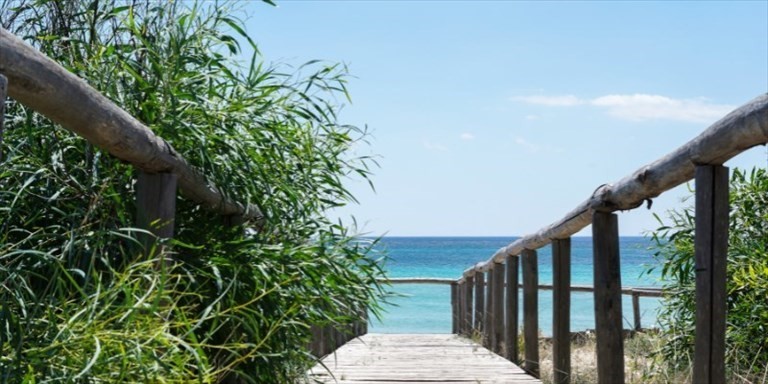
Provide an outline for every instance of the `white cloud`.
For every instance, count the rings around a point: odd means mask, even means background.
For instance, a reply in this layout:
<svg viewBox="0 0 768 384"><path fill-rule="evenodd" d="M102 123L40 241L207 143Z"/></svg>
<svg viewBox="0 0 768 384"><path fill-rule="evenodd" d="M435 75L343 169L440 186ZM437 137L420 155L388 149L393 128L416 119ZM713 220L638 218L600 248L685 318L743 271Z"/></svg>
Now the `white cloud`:
<svg viewBox="0 0 768 384"><path fill-rule="evenodd" d="M539 152L541 148L537 145L530 142L521 137L516 137L515 140L515 144L516 144L528 150L529 152L534 153Z"/></svg>
<svg viewBox="0 0 768 384"><path fill-rule="evenodd" d="M714 104L703 98L687 99L676 99L661 95L641 94L611 94L589 99L579 98L573 95L545 96L540 95L513 97L512 100L529 104L546 106L569 107L581 105L588 105L605 110L608 114L617 118L633 121L662 120L668 120L699 123L710 123L725 115L736 107L735 106L722 104Z"/></svg>
<svg viewBox="0 0 768 384"><path fill-rule="evenodd" d="M473 134L469 133L462 133L460 136L461 139L464 140L471 140L475 139L475 136Z"/></svg>
<svg viewBox="0 0 768 384"><path fill-rule="evenodd" d="M428 141L424 141L423 144L425 149L432 151L439 151L443 152L448 151L447 147L439 143L435 143Z"/></svg>
<svg viewBox="0 0 768 384"><path fill-rule="evenodd" d="M635 121L656 120L669 120L700 123L710 123L722 117L735 108L735 106L708 103L706 99L675 99L659 95L638 94L630 95L606 95L591 100L592 105L606 109L609 114L618 118Z"/></svg>
<svg viewBox="0 0 768 384"><path fill-rule="evenodd" d="M529 104L549 106L573 106L581 104L585 102L573 95L550 96L534 95L532 96L525 96L513 97L512 100Z"/></svg>

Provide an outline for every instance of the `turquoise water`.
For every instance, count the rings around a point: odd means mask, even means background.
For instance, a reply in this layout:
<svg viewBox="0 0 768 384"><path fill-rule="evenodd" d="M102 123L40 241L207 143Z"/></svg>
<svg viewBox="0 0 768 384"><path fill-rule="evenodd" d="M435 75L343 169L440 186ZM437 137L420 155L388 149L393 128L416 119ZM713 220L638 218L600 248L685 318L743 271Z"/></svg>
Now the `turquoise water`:
<svg viewBox="0 0 768 384"><path fill-rule="evenodd" d="M510 237L385 237L379 245L390 257L386 267L391 277L424 277L457 278L470 266L487 259L500 248L517 239ZM391 305L387 305L381 321L374 319L369 329L372 333L451 333L450 287L446 285L394 285L393 289L404 296L390 299ZM620 244L622 287L658 286L657 276L644 274L645 267L654 263L649 240L642 237L621 237ZM572 238L571 277L573 285L592 285L593 276L592 263L592 239L585 237ZM574 293L571 299L571 331L594 329L594 306L591 293ZM539 325L543 334L550 335L552 320L552 291L539 291ZM539 284L552 284L551 248L547 246L539 250ZM656 325L656 310L660 304L657 298L640 298L640 304L643 328ZM632 328L633 319L631 296L624 295L623 315L625 320L625 328ZM522 297L520 307L522 311Z"/></svg>

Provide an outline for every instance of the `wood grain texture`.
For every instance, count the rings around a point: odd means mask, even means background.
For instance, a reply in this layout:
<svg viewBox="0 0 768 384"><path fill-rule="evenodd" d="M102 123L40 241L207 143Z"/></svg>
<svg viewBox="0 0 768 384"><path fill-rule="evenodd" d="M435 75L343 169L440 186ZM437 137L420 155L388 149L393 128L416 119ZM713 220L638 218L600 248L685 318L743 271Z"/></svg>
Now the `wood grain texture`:
<svg viewBox="0 0 768 384"><path fill-rule="evenodd" d="M493 311L491 315L492 321L491 350L498 354L502 354L502 347L504 344L504 314L504 287L505 283L504 279L505 275L505 265L497 262L492 270L494 275L493 286Z"/></svg>
<svg viewBox="0 0 768 384"><path fill-rule="evenodd" d="M466 286L466 282L462 281L457 283L458 303L458 334L462 335L466 334L465 319L466 296L465 293Z"/></svg>
<svg viewBox="0 0 768 384"><path fill-rule="evenodd" d="M227 198L218 187L209 182L162 138L157 136L146 126L82 80L5 29L0 29L0 72L8 78L8 93L10 97L84 138L94 145L148 173L173 173L177 175L181 194L205 208L226 215L240 215L261 225L264 216L255 205L245 205Z"/></svg>
<svg viewBox="0 0 768 384"><path fill-rule="evenodd" d="M464 335L471 335L473 327L473 294L475 286L473 277L467 277L465 282L464 299L465 306L464 311Z"/></svg>
<svg viewBox="0 0 768 384"><path fill-rule="evenodd" d="M538 319L538 272L537 251L525 249L521 256L522 260L523 280L523 313L524 353L525 358L524 367L532 376L539 377L540 372L539 363L539 355L538 334L539 330Z"/></svg>
<svg viewBox="0 0 768 384"><path fill-rule="evenodd" d="M458 284L454 281L450 286L450 291L452 322L452 334L459 334L459 315L458 288Z"/></svg>
<svg viewBox="0 0 768 384"><path fill-rule="evenodd" d="M693 382L698 383L725 383L725 373L726 287L726 271L729 216L728 168L721 166L703 166L696 166L695 238L694 243L696 278L696 331L695 336Z"/></svg>
<svg viewBox="0 0 768 384"><path fill-rule="evenodd" d="M624 383L624 362L622 305L618 225L618 217L614 214L595 211L592 226L593 240L594 288L594 299L596 334L597 364L598 384L607 384Z"/></svg>
<svg viewBox="0 0 768 384"><path fill-rule="evenodd" d="M321 361L330 371L318 364L308 372L308 380L303 384L316 383L360 384L385 383L471 383L518 384L541 383L510 362L473 342L465 338L454 335L425 334L369 334L352 340L331 355Z"/></svg>
<svg viewBox="0 0 768 384"><path fill-rule="evenodd" d="M513 363L517 363L519 358L518 336L519 322L518 318L519 314L519 287L518 283L519 263L519 256L510 256L507 258L506 271L506 277L507 279L505 301L506 301L505 332L505 343L507 353L506 358Z"/></svg>
<svg viewBox="0 0 768 384"><path fill-rule="evenodd" d="M493 287L495 286L493 268L487 272L486 295L486 309L484 319L484 326L483 328L484 332L482 344L485 348L492 349L491 346L495 340L493 340L494 332L494 325L492 316L494 301L494 293Z"/></svg>
<svg viewBox="0 0 768 384"><path fill-rule="evenodd" d="M167 239L173 237L177 191L177 175L170 173L148 174L144 172L139 172L136 185L136 208L137 212L136 221L136 227L149 231L154 236L144 233L138 233L138 239L143 247L144 252L149 254L151 250L152 256L165 254L157 244L156 239Z"/></svg>
<svg viewBox="0 0 768 384"><path fill-rule="evenodd" d="M634 330L638 331L642 330L642 326L639 300L640 294L632 292L633 319L634 317Z"/></svg>
<svg viewBox="0 0 768 384"><path fill-rule="evenodd" d="M553 240L552 246L553 274L553 351L553 384L565 384L570 382L570 346L571 342L570 333L570 296L571 268L571 238Z"/></svg>
<svg viewBox="0 0 768 384"><path fill-rule="evenodd" d="M477 272L474 277L475 287L474 291L475 295L474 300L474 325L473 330L482 334L485 328L485 277L483 272Z"/></svg>

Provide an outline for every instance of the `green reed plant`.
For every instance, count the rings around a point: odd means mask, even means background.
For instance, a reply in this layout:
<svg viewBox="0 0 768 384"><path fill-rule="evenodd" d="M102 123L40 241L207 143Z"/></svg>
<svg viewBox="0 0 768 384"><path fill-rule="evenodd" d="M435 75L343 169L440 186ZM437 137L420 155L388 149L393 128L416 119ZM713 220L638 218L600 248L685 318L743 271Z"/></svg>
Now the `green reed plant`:
<svg viewBox="0 0 768 384"><path fill-rule="evenodd" d="M737 377L756 378L768 370L768 260L768 172L764 169L754 169L750 172L733 169L730 185L730 208L729 243L727 266L727 308L720 308L727 313L726 350L727 367L734 382L741 382ZM689 370L692 359L695 324L695 303L694 212L692 206L683 209L670 211L666 222L652 234L655 245L655 256L661 266L661 275L665 291L669 293L664 297L659 318L665 343L660 346L659 352L672 371Z"/></svg>
<svg viewBox="0 0 768 384"><path fill-rule="evenodd" d="M135 170L12 100L8 102L0 177L0 345L0 382L51 381L111 382L115 381L188 382L236 381L266 383L295 382L313 360L306 349L311 324L340 324L358 319L367 307L376 314L387 290L376 281L383 276L381 257L372 250L375 242L357 238L346 225L326 219L326 211L355 200L343 183L352 177L368 180L374 158L353 156L350 148L366 140L366 131L337 121L341 103L348 101L345 66L314 61L296 68L266 65L239 17L238 2L141 2L110 0L0 0L0 24L85 80L153 130L234 199L256 205L268 216L264 227L248 222L235 226L223 225L225 220L184 199L178 199L174 238L165 242L161 256L175 261L170 265L149 259L136 238L134 190ZM244 61L242 44L254 53Z"/></svg>

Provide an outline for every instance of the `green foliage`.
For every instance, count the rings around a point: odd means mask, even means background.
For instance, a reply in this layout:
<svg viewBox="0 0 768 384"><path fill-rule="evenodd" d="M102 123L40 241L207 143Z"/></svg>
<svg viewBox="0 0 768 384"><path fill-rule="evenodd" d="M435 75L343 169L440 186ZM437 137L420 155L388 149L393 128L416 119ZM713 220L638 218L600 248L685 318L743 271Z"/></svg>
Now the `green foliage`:
<svg viewBox="0 0 768 384"><path fill-rule="evenodd" d="M727 310L726 356L729 369L748 374L756 374L768 370L768 273L768 172L764 169L754 169L749 173L734 168L730 184L730 205L729 244L727 270ZM669 211L668 224L664 224L653 233L657 259L661 265L661 275L666 293L659 318L666 341L659 350L668 364L677 369L687 368L692 360L695 324L695 292L694 217L693 208Z"/></svg>
<svg viewBox="0 0 768 384"><path fill-rule="evenodd" d="M221 218L184 199L178 199L174 238L164 244L162 256L176 259L172 265L146 259L135 235L134 169L16 102L9 101L0 168L0 341L0 381L70 381L211 382L227 378L259 383L294 382L312 360L306 349L310 324L339 324L358 319L364 308L378 309L378 301L387 292L375 281L384 275L371 243L351 235L347 226L327 220L326 211L355 200L343 184L350 177L369 179L373 158L352 156L351 149L367 137L363 129L338 123L339 102L348 99L346 67L314 61L295 69L265 65L252 38L246 34L234 2L130 2L120 1L0 0L0 23L79 76L160 135L230 197L257 205L268 216L263 231L251 223L226 228ZM238 61L245 43L254 52L249 61Z"/></svg>

